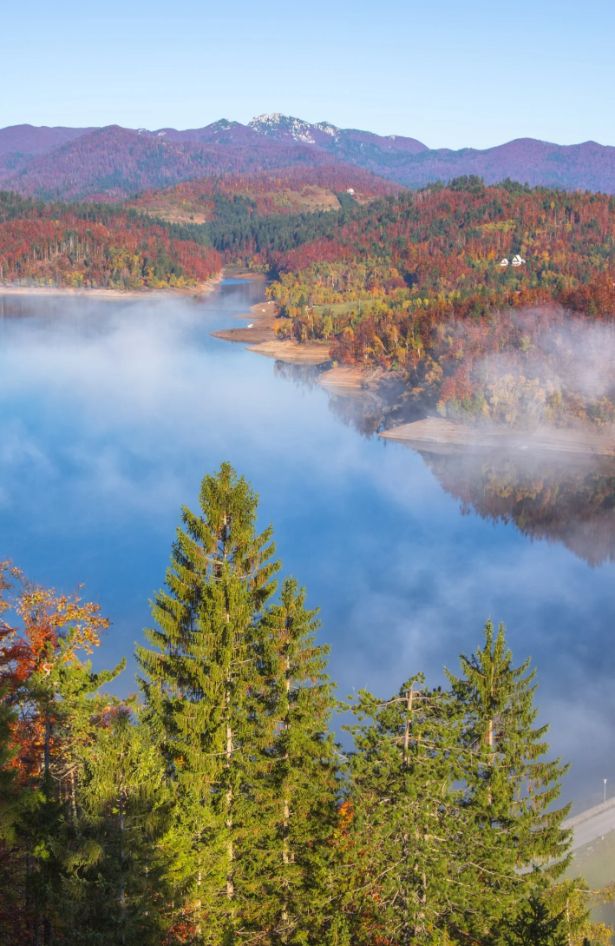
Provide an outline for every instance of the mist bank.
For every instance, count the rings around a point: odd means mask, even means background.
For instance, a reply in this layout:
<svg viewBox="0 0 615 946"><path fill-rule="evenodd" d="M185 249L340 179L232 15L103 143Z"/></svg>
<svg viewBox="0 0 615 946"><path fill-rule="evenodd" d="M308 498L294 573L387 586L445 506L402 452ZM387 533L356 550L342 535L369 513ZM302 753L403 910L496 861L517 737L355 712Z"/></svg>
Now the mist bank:
<svg viewBox="0 0 615 946"><path fill-rule="evenodd" d="M359 432L365 438L404 445L420 457L446 492L459 501L462 513L472 512L494 522L513 524L523 535L561 545L593 567L615 560L615 428L577 423L567 427L541 426L514 427L485 421L452 421L436 415L420 416L421 405L411 399L400 378L386 373L340 366L302 364L276 360L275 374L301 388L325 390L329 409L341 422ZM405 413L418 418L401 424L395 420Z"/></svg>

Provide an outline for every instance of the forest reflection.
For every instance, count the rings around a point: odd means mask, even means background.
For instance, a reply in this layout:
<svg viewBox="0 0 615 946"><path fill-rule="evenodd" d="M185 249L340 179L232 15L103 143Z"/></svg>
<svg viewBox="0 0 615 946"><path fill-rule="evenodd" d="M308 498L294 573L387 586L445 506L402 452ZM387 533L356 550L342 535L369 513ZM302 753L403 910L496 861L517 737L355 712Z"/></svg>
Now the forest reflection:
<svg viewBox="0 0 615 946"><path fill-rule="evenodd" d="M615 561L615 458L571 457L536 452L504 451L420 451L421 456L446 491L461 501L462 511L478 513L481 517L503 522L513 522L521 532L533 538L559 542L592 566Z"/></svg>
<svg viewBox="0 0 615 946"><path fill-rule="evenodd" d="M504 523L513 523L524 534L532 538L560 543L593 567L615 560L615 457L570 455L531 449L521 450L512 444L509 449L470 448L430 445L428 450L407 446L418 453L446 492L460 501L462 513L474 512L483 518ZM393 421L416 419L406 408L401 414L398 403L393 405L385 398L329 395L329 407L336 417L366 437L374 436ZM318 384L321 368L276 362L276 374L299 385L311 388Z"/></svg>

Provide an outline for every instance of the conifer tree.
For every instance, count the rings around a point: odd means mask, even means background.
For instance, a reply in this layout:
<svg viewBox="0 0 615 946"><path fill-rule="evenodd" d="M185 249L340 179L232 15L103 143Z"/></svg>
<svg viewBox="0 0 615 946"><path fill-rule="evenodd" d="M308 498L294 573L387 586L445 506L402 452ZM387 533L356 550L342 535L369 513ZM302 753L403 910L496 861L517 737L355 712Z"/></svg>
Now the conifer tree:
<svg viewBox="0 0 615 946"><path fill-rule="evenodd" d="M266 838L266 859L269 896L260 900L262 915L261 926L270 929L272 941L278 943L323 943L332 912L333 880L333 837L337 821L339 766L338 752L329 729L331 713L334 707L333 686L326 673L328 648L316 644L315 637L319 624L316 613L305 609L305 594L291 578L282 585L279 604L272 606L265 615L261 627L263 656L270 684L267 720L272 731L267 756L271 763L264 780L264 813L272 830Z"/></svg>
<svg viewBox="0 0 615 946"><path fill-rule="evenodd" d="M170 893L165 884L164 840L169 824L171 801L159 753L146 727L133 717L131 707L120 704L105 711L100 718L97 739L86 751L80 798L80 844L70 860L73 901L71 943L85 945L95 942L101 946L159 946L169 925L168 918Z"/></svg>
<svg viewBox="0 0 615 946"><path fill-rule="evenodd" d="M565 919L563 914L552 916L543 900L534 895L523 907L505 934L506 946L569 946L569 940L565 930Z"/></svg>
<svg viewBox="0 0 615 946"><path fill-rule="evenodd" d="M262 609L275 589L273 577L279 565L271 560L273 549L270 528L259 534L255 530L257 499L243 478L239 478L228 464L223 464L217 475L203 478L200 495L201 515L195 515L185 507L166 580L167 590L158 593L152 612L157 626L148 632L149 647L137 651L143 674L142 684L152 725L156 727L177 798L174 838L176 856L173 878L177 891L184 889L186 918L193 926L195 943L233 943L237 933L249 934L254 904L265 882L256 862L263 828L258 803L266 731L253 702L263 690L263 667L255 642Z"/></svg>
<svg viewBox="0 0 615 946"><path fill-rule="evenodd" d="M479 898L460 920L461 930L474 930L477 936L491 935L494 943L499 942L498 931L511 925L520 903L526 903L560 875L569 860L569 833L561 826L569 807L552 808L560 792L560 781L566 767L557 760L547 760L546 726L536 726L537 711L534 704L535 674L527 660L515 668L502 625L497 632L490 621L486 626L484 644L470 657L461 656L461 676L447 672L462 727L459 777L463 785L463 814L468 851L464 882Z"/></svg>
<svg viewBox="0 0 615 946"><path fill-rule="evenodd" d="M441 944L452 895L449 883L452 833L457 830L455 780L455 726L448 709L446 693L425 688L420 674L407 681L394 698L383 702L363 691L354 710L360 722L352 727L356 748L351 761L350 799L351 806L345 883L346 910L352 914L352 943L372 943L375 938L401 946L412 943Z"/></svg>

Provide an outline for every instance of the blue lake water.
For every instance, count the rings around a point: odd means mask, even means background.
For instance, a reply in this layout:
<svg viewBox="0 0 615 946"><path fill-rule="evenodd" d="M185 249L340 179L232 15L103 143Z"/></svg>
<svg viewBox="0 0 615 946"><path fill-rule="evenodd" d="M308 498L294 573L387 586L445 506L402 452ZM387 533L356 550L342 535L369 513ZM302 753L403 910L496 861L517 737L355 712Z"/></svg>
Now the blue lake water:
<svg viewBox="0 0 615 946"><path fill-rule="evenodd" d="M530 654L538 668L540 717L552 724L550 738L555 751L574 763L564 791L579 807L601 800L604 777L615 792L615 564L609 472L599 480L605 495L584 514L589 479L582 471L578 522L573 489L547 483L554 504L537 524L524 513L508 514L506 503L518 475L507 466L496 475L513 479L493 500L480 501L493 487L493 470L482 460L465 465L364 436L342 420L322 388L292 383L267 359L211 337L212 330L233 324L262 294L259 281L227 280L217 292L202 300L179 296L148 296L134 300L0 295L0 559L10 558L34 580L69 592L84 582L86 597L99 601L113 624L95 661L107 664L130 652L148 621L148 600L162 583L181 503L195 506L200 478L228 458L261 495L261 524L274 523L277 548L285 569L307 587L309 604L321 609L323 639L331 644L331 670L342 696L365 685L387 696L410 674L423 669L432 683L440 681L443 664L455 669L459 652L471 652L480 641L485 618L504 622L517 661ZM120 687L124 693L134 688L132 663ZM536 459L529 478L534 481L544 459Z"/></svg>

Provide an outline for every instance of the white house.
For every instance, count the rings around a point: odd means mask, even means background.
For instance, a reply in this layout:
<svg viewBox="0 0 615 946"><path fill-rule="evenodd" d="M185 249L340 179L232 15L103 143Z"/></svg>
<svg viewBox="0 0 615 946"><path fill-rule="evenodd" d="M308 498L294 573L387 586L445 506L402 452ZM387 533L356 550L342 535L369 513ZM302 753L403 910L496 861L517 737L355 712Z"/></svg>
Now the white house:
<svg viewBox="0 0 615 946"><path fill-rule="evenodd" d="M522 258L519 254L518 254L513 257L512 261L512 265L517 267L525 264L526 260Z"/></svg>
<svg viewBox="0 0 615 946"><path fill-rule="evenodd" d="M354 188L350 187L348 188L347 189L347 193L352 196L354 196L355 192Z"/></svg>
<svg viewBox="0 0 615 946"><path fill-rule="evenodd" d="M500 262L500 267L505 267L509 266L509 262L508 258L503 258Z"/></svg>

